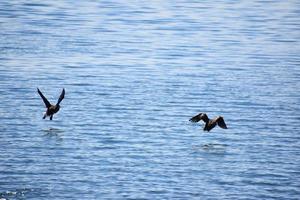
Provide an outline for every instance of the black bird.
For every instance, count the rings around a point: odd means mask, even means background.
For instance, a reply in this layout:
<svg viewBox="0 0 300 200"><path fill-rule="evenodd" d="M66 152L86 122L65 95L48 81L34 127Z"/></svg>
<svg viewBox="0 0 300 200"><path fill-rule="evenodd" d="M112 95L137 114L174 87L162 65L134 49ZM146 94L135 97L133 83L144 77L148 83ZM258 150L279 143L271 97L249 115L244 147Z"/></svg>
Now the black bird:
<svg viewBox="0 0 300 200"><path fill-rule="evenodd" d="M63 100L65 93L64 87L61 94L56 104L57 105L54 105L50 104L50 103L42 93L39 89L38 87L37 90L43 101L44 102L47 109L43 117L44 120L47 116L50 116L50 120L52 120L54 114L58 112L60 108L60 102Z"/></svg>
<svg viewBox="0 0 300 200"><path fill-rule="evenodd" d="M203 120L205 122L204 131L208 131L208 132L212 129L217 125L224 129L227 129L227 127L224 120L222 116L215 117L214 119L209 119L206 113L199 113L199 114L193 117L188 121L190 121L195 123L200 121Z"/></svg>

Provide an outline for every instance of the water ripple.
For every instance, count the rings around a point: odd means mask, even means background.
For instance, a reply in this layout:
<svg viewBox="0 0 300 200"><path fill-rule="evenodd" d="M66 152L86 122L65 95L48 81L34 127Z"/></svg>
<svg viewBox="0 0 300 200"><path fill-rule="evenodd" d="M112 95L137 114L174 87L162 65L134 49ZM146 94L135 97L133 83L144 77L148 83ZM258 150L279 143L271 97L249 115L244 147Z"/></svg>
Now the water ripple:
<svg viewBox="0 0 300 200"><path fill-rule="evenodd" d="M79 2L0 2L0 147L0 199L212 199L298 199L300 195L299 146L299 77L300 73L299 40L299 2L295 1L212 2L201 2L185 0L168 2L95 2L91 1ZM188 119L199 112L207 112L211 117L222 115L229 126L228 131L217 127L208 133L202 131L202 124L191 124ZM41 119L46 109L36 91L37 86L42 89L51 102L56 102L62 87L66 88L66 98L62 101L60 112L55 115L53 121Z"/></svg>

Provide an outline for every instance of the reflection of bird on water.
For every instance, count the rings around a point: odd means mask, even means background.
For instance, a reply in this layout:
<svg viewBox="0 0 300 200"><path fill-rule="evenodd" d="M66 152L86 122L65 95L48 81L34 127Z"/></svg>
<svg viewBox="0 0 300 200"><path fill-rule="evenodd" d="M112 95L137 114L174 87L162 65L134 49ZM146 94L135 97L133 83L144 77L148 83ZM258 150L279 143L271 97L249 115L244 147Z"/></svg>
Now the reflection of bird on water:
<svg viewBox="0 0 300 200"><path fill-rule="evenodd" d="M63 89L61 94L56 104L57 105L54 105L50 104L50 103L42 93L39 89L38 87L37 90L43 101L44 102L47 109L45 115L44 113L43 119L44 119L48 116L49 116L51 121L52 119L54 114L58 112L60 108L60 103L63 99L65 94L65 90Z"/></svg>
<svg viewBox="0 0 300 200"><path fill-rule="evenodd" d="M198 122L202 120L205 122L205 125L203 130L208 132L212 129L217 125L224 129L227 129L227 127L224 120L222 116L215 117L214 119L209 119L206 113L199 113L199 114L191 118L189 121L194 122Z"/></svg>

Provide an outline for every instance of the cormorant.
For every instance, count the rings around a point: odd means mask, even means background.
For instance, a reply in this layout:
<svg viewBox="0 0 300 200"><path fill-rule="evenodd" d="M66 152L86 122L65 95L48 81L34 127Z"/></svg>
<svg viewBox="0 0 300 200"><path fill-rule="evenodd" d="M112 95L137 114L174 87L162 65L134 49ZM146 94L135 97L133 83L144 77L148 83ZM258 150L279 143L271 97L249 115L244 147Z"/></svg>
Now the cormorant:
<svg viewBox="0 0 300 200"><path fill-rule="evenodd" d="M51 121L52 119L54 114L58 112L60 108L60 102L63 100L65 93L64 87L61 94L56 104L57 105L54 105L50 104L50 103L42 93L39 89L38 87L37 90L43 101L44 102L47 109L43 117L44 120L47 116L49 116Z"/></svg>
<svg viewBox="0 0 300 200"><path fill-rule="evenodd" d="M199 113L199 114L193 117L188 121L190 121L195 123L201 121L202 119L205 123L205 125L203 129L204 131L208 131L208 132L212 129L217 125L224 129L227 129L227 127L224 120L222 116L215 117L214 119L209 119L206 113Z"/></svg>

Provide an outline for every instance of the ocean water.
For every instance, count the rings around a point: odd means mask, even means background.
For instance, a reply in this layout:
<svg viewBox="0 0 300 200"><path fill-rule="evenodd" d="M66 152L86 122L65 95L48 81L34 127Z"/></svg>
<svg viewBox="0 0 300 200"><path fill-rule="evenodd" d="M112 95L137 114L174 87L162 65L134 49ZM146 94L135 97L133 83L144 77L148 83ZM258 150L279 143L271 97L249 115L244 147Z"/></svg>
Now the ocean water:
<svg viewBox="0 0 300 200"><path fill-rule="evenodd" d="M267 0L243 1L201 1L186 0L164 1L60 1L0 1L0 199L8 199L224 199L300 199L300 2L296 0L286 1ZM205 112L211 117L222 115L228 126L227 130L217 127L208 133L202 131L202 124L191 124L188 119L200 112ZM55 104L63 87L67 91L60 109L52 121L42 119L45 108L36 90L37 86Z"/></svg>

